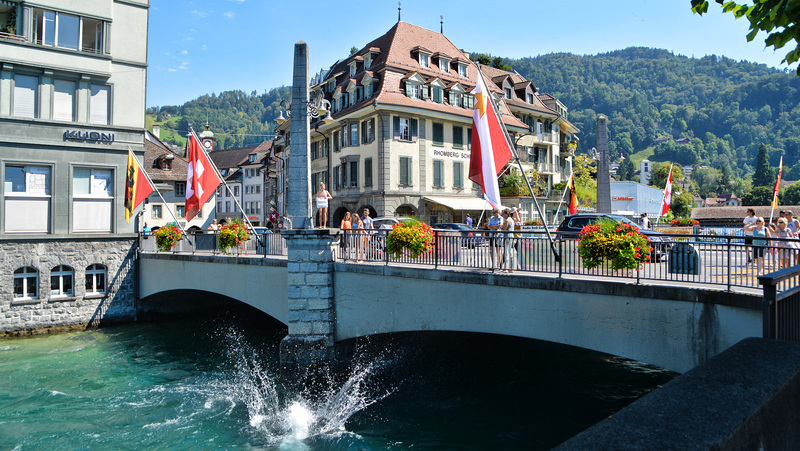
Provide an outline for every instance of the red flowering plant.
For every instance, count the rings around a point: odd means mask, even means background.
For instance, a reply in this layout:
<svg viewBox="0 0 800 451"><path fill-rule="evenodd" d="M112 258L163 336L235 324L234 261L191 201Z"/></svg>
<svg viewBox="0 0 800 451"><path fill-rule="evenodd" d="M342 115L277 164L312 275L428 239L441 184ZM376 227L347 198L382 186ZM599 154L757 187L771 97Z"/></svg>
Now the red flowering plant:
<svg viewBox="0 0 800 451"><path fill-rule="evenodd" d="M584 267L591 269L599 266L607 260L613 270L630 269L638 269L641 264L650 261L650 255L653 250L647 238L639 230L636 226L621 222L616 222L612 220L603 220L584 226L580 233L578 251L583 260Z"/></svg>
<svg viewBox="0 0 800 451"><path fill-rule="evenodd" d="M675 227L688 226L695 226L699 225L699 221L698 221L694 219L686 218L677 218L670 221L671 226Z"/></svg>
<svg viewBox="0 0 800 451"><path fill-rule="evenodd" d="M432 252L434 237L433 229L428 225L418 220L408 218L394 224L387 237L387 252L397 258L403 255L406 249L411 258L415 258L424 253Z"/></svg>
<svg viewBox="0 0 800 451"><path fill-rule="evenodd" d="M233 248L244 248L244 244L247 242L249 235L246 227L241 219L233 219L232 221L220 227L218 234L218 244L220 251L226 254Z"/></svg>
<svg viewBox="0 0 800 451"><path fill-rule="evenodd" d="M182 231L178 226L173 223L170 223L158 229L155 233L156 239L156 243L158 250L164 252L170 250L180 242L182 237Z"/></svg>

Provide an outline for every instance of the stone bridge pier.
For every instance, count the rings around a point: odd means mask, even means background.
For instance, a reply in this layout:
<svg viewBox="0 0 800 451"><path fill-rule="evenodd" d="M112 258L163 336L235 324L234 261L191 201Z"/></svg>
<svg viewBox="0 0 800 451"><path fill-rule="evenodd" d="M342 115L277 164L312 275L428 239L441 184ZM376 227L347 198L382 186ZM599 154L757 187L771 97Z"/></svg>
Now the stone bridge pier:
<svg viewBox="0 0 800 451"><path fill-rule="evenodd" d="M336 369L337 360L334 343L335 326L334 293L334 271L333 254L331 245L334 238L329 229L294 229L280 232L287 242L288 265L288 334L282 341L280 345L281 377L285 380L299 380L314 373L328 369Z"/></svg>

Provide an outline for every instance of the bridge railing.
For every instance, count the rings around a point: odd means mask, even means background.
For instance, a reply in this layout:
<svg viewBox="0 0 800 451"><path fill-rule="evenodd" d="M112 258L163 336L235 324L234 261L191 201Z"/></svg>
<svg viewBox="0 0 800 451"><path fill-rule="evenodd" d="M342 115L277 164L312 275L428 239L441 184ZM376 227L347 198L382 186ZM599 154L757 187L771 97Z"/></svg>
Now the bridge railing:
<svg viewBox="0 0 800 451"><path fill-rule="evenodd" d="M768 274L759 277L759 282L763 287L763 338L767 338L794 341L800 341L800 266L793 266Z"/></svg>
<svg viewBox="0 0 800 451"><path fill-rule="evenodd" d="M251 233L242 247L233 248L228 250L228 255L255 256L287 256L287 250L284 238L279 233L259 232L255 234ZM170 252L177 253L206 254L222 254L218 246L218 231L205 231L183 236L180 242L172 248ZM155 233L147 235L140 233L139 238L140 252L158 252Z"/></svg>
<svg viewBox="0 0 800 451"><path fill-rule="evenodd" d="M412 264L439 267L457 267L498 271L549 273L561 276L568 275L601 276L642 280L654 280L724 286L728 291L735 287L759 289L757 255L763 254L763 273L773 272L783 267L797 265L800 251L791 246L799 241L790 239L770 239L767 246L760 250L745 243L744 237L694 234L671 235L664 241L650 243L654 248L651 262L644 264L637 270L613 270L608 263L592 269L586 269L578 252L578 242L575 238L556 236L554 247L560 258L556 258L545 235L520 231L510 232L481 232L479 236L457 231L436 231L432 251L414 258L405 253L393 257L386 252L387 230L343 230L334 252L336 258L341 261L368 261L389 264Z"/></svg>

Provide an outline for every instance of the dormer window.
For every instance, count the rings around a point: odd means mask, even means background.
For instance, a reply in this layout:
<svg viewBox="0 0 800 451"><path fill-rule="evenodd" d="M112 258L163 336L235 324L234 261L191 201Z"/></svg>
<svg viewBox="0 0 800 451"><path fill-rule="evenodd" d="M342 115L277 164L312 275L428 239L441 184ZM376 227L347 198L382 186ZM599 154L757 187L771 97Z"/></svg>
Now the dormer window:
<svg viewBox="0 0 800 451"><path fill-rule="evenodd" d="M423 99L423 95L424 93L424 99L428 99L428 94L427 90L423 93L423 86L426 80L417 73L413 73L405 80L405 84L406 94L409 98L419 99Z"/></svg>
<svg viewBox="0 0 800 451"><path fill-rule="evenodd" d="M532 104L534 104L534 99L533 94L529 93L527 95L527 103Z"/></svg>
<svg viewBox="0 0 800 451"><path fill-rule="evenodd" d="M420 99L421 97L421 86L413 83L407 83L407 94L409 98Z"/></svg>
<svg viewBox="0 0 800 451"><path fill-rule="evenodd" d="M352 61L349 65L350 69L350 77L354 77L356 73L356 61Z"/></svg>
<svg viewBox="0 0 800 451"><path fill-rule="evenodd" d="M249 157L248 161L250 162L248 163L254 163L256 158L256 156L251 154L251 155L247 156Z"/></svg>
<svg viewBox="0 0 800 451"><path fill-rule="evenodd" d="M509 88L504 88L504 97L507 99L512 99L512 90Z"/></svg>
<svg viewBox="0 0 800 451"><path fill-rule="evenodd" d="M449 72L449 61L442 59L440 59L439 64L439 69L443 72Z"/></svg>
<svg viewBox="0 0 800 451"><path fill-rule="evenodd" d="M372 55L370 54L368 54L364 56L364 66L365 70L366 70L370 69L371 65Z"/></svg>
<svg viewBox="0 0 800 451"><path fill-rule="evenodd" d="M461 77L467 77L467 66L463 64L459 64L458 67L458 72Z"/></svg>
<svg viewBox="0 0 800 451"><path fill-rule="evenodd" d="M419 62L421 66L426 67L430 67L430 56L426 54L420 53L419 56Z"/></svg>

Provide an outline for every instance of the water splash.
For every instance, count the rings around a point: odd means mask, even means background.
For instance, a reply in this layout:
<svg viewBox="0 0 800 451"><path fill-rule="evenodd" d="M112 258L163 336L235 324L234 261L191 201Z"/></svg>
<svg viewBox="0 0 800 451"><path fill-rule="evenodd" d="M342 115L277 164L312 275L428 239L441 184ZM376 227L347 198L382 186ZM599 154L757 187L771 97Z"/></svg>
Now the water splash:
<svg viewBox="0 0 800 451"><path fill-rule="evenodd" d="M316 448L322 442L330 446L334 443L348 442L347 449L357 449L363 447L356 443L361 441L358 435L346 431L346 422L354 415L391 394L393 389L378 390L371 382L381 369L390 363L390 359L378 356L363 364L356 364L345 382L339 382L332 376L321 382L322 386L308 387L300 393L293 393L277 382L277 378L271 374L261 364L261 358L238 330L230 328L225 333L230 361L234 364L235 371L224 388L235 399L240 400L247 409L250 426L259 432L267 442L283 449L307 448L304 442L314 443Z"/></svg>

